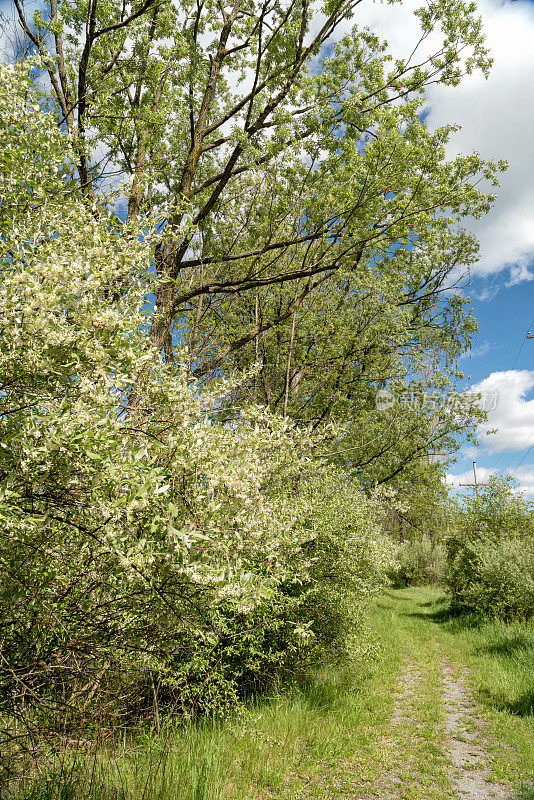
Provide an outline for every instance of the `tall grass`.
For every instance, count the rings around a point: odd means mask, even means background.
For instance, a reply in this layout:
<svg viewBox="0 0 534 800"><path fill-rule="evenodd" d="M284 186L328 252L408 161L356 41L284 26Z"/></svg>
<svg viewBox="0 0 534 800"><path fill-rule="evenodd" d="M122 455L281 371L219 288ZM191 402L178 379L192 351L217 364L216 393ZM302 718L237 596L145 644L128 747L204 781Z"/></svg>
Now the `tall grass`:
<svg viewBox="0 0 534 800"><path fill-rule="evenodd" d="M138 800L253 800L278 797L310 780L320 780L321 763L346 756L350 735L368 712L364 699L356 690L345 673L333 671L316 675L307 682L285 695L260 703L252 703L225 720L206 720L185 726L168 723L158 735L153 731L139 732L112 743L101 744L91 752L58 759L48 774L33 782L27 790L20 789L14 796L19 800Z"/></svg>
<svg viewBox="0 0 534 800"><path fill-rule="evenodd" d="M471 620L452 620L447 625L448 630L455 633L474 658L479 663L478 678L480 695L486 698L487 703L518 716L534 716L534 624L530 622L491 620L478 617Z"/></svg>

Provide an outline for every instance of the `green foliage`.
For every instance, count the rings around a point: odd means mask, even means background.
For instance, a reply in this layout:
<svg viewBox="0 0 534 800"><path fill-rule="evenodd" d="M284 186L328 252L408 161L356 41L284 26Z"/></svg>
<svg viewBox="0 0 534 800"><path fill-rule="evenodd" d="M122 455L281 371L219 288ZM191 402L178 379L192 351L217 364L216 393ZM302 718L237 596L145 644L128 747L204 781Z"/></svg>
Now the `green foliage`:
<svg viewBox="0 0 534 800"><path fill-rule="evenodd" d="M158 734L137 729L130 736L101 743L90 753L66 754L27 790L23 788L13 796L13 800L72 800L82 797L86 800L142 800L148 796L164 800L249 800L263 791L276 791L279 797L289 797L304 781L302 773L323 773L325 760L339 773L333 762L353 754L365 740L362 722L377 722L377 702L386 707L387 697L377 697L376 684L383 688L384 676L381 661L375 658L375 664L366 664L367 674L372 671L372 681L361 681L355 674L334 668L314 672L307 681L271 698L248 703L224 720L205 719L183 725L170 723Z"/></svg>
<svg viewBox="0 0 534 800"><path fill-rule="evenodd" d="M498 542L490 541L477 541L466 547L465 563L470 563L465 577L457 567L457 561L451 565L451 584L453 580L456 586L462 581L461 589L457 590L455 597L462 607L475 611L505 617L517 616L524 618L530 617L534 611L534 540L504 539Z"/></svg>
<svg viewBox="0 0 534 800"><path fill-rule="evenodd" d="M72 737L81 727L89 734L99 726L126 725L147 714L157 727L165 715L219 714L245 697L295 675L313 661L342 659L362 608L383 581L389 559L378 529L378 505L354 483L315 454L337 431L330 425L314 432L259 405L240 406L230 415L227 400L250 374L199 384L185 363L167 363L151 342L145 322L144 299L156 282L148 269L155 247L155 219L120 226L96 204L91 208L70 190L70 180L60 168L72 142L33 101L28 79L31 63L0 68L0 110L6 157L20 178L6 187L10 223L2 229L0 404L0 627L1 667L0 713L7 749L1 753L7 766L13 759L12 740L20 752L36 746L46 732ZM46 170L32 170L33 153L42 145L48 159ZM18 147L27 124L31 124L32 144ZM0 175L8 174L7 163L0 163Z"/></svg>
<svg viewBox="0 0 534 800"><path fill-rule="evenodd" d="M466 497L457 511L455 525L447 540L447 582L454 604L459 608L477 612L508 616L516 615L528 618L534 611L534 511L532 504L516 491L511 480L493 476L485 487L480 488L480 497Z"/></svg>
<svg viewBox="0 0 534 800"><path fill-rule="evenodd" d="M474 701L478 707L476 716L485 719L482 735L495 780L506 785L529 787L534 771L534 622L519 619L507 620L469 613L460 615L450 607L450 598L442 591L431 588L410 588L386 593L380 602L398 648L403 652L409 651L415 664L422 657L438 677L444 661L451 663L455 673L465 677L466 686L472 690ZM434 718L439 718L442 701L440 696ZM511 797L522 797L521 792L510 790ZM422 796L428 796L428 792L421 791Z"/></svg>
<svg viewBox="0 0 534 800"><path fill-rule="evenodd" d="M496 185L503 162L487 162L475 152L450 159L446 154L453 124L431 131L423 121L426 89L436 83L455 86L463 75L480 69L486 75L491 63L473 3L435 0L414 11L421 35L408 59L392 59L386 42L359 23L354 0L295 0L265 4L253 0L230 7L212 0L192 6L185 0L133 3L70 0L47 3L32 27L18 3L20 23L40 55L50 82L46 102L69 132L77 195L122 213L131 225L146 213L160 213L166 234L156 243L150 268L158 280L149 287L155 294L158 314L146 314L152 343L170 361L184 355L190 370L204 381L258 367L254 378L237 388L230 404L258 402L303 424L334 420L343 428L328 451L369 488L414 468L414 482L429 453L451 454L459 436L474 433L477 411L450 413L431 407L376 414L375 391L388 383L396 393L444 391L456 380L458 356L468 348L476 325L464 296L447 290L477 258L477 242L465 227L465 219L487 213L493 198L479 187ZM117 171L129 178L117 189Z"/></svg>
<svg viewBox="0 0 534 800"><path fill-rule="evenodd" d="M441 543L433 541L426 536L413 537L397 546L394 568L388 573L394 584L402 586L412 586L421 585L425 586L441 584L444 576L446 555L445 548Z"/></svg>
<svg viewBox="0 0 534 800"><path fill-rule="evenodd" d="M383 511L372 487L409 475L417 482L432 453L454 451L458 431L473 431L478 411L411 406L398 415L375 410L374 393L380 387L422 392L449 388L476 326L461 297L445 291L452 275L476 261L477 242L463 227L464 218L484 214L493 200L478 185L495 185L503 164L486 162L477 153L446 159L451 125L431 132L421 119L426 87L437 82L455 86L463 72L487 71L490 61L471 4L434 2L418 12L424 48L430 30L438 32L435 49L394 63L374 33L356 26L328 48L332 35L352 17L354 0L278 3L161 2L69 1L50 4L29 22L20 3L16 14L34 54L0 70L0 238L1 280L0 293L0 645L2 649L0 703L8 762L15 749L37 752L45 732L70 737L74 731L150 717L157 729L165 715L219 714L253 692L268 689L313 663L341 661L353 647L366 603L383 582L391 558L378 526Z"/></svg>

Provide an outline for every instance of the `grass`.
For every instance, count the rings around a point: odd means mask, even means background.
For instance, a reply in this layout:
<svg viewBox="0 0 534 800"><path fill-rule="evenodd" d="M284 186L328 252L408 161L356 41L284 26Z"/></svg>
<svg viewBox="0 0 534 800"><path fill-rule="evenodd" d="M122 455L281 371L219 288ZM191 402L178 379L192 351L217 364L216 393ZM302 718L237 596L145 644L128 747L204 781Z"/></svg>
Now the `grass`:
<svg viewBox="0 0 534 800"><path fill-rule="evenodd" d="M507 622L474 616L454 617L449 614L446 596L436 592L424 610L439 634L440 642L451 659L467 667L467 676L481 713L488 722L488 745L494 760L493 766L496 776L500 780L516 784L522 780L534 780L534 623ZM534 799L534 791L529 794Z"/></svg>
<svg viewBox="0 0 534 800"><path fill-rule="evenodd" d="M487 723L485 729L486 748L492 758L491 766L496 780L523 788L517 796L526 800L534 800L532 784L534 777L534 625L530 622L507 622L474 615L455 616L450 613L446 594L436 589L410 588L387 593L380 602L384 607L392 608L399 625L405 632L406 641L412 641L416 649L430 651L435 645L457 669L464 671L476 703L476 711Z"/></svg>
<svg viewBox="0 0 534 800"><path fill-rule="evenodd" d="M318 790L314 796L329 796L319 790L325 765L334 765L353 749L349 732L359 727L369 713L364 698L349 693L342 678L322 675L301 690L265 703L250 706L239 715L222 723L207 722L169 731L160 735L140 736L108 751L101 749L88 762L72 765L35 786L27 797L33 800L67 800L77 797L99 800L142 800L146 798L166 800L210 800L281 797L300 797L312 784Z"/></svg>
<svg viewBox="0 0 534 800"><path fill-rule="evenodd" d="M248 706L224 721L207 721L187 727L169 726L159 734L138 731L135 736L58 763L54 771L17 796L17 800L272 800L332 800L336 798L398 798L402 800L453 800L448 774L441 717L440 662L445 658L452 667L466 672L477 703L477 711L487 722L484 732L495 778L515 786L517 800L534 800L534 791L527 785L534 775L534 718L531 705L534 694L534 626L451 617L443 593L427 588L389 591L376 604L368 622L377 645L349 671L324 671L282 696ZM407 658L417 674L417 690L409 692L398 682Z"/></svg>

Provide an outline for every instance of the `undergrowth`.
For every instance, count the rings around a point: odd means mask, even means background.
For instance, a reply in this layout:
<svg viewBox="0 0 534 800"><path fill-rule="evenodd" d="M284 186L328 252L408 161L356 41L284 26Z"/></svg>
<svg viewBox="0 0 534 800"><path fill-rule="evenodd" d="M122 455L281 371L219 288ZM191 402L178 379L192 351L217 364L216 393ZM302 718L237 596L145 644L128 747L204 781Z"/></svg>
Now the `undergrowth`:
<svg viewBox="0 0 534 800"><path fill-rule="evenodd" d="M476 714L485 720L484 739L495 779L511 786L513 800L534 800L530 783L534 770L534 627L532 623L495 621L479 615L454 615L440 589L411 588L385 592L370 615L369 634L377 644L356 655L349 668L322 669L282 694L244 705L224 719L208 719L187 725L162 719L160 733L148 728L99 742L74 755L72 749L57 756L52 768L9 796L18 800L195 800L321 800L358 796L384 798L395 775L405 781L403 798L442 800L451 796L440 728L441 701L438 676L442 658L465 676L476 702ZM406 721L392 724L399 677L406 658L416 664L423 678Z"/></svg>

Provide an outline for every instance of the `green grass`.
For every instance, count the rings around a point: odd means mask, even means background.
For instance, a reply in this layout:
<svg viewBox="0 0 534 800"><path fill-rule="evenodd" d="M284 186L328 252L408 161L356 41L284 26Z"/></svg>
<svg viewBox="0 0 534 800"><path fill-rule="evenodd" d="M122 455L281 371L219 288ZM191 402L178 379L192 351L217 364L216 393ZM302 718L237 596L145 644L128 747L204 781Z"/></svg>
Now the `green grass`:
<svg viewBox="0 0 534 800"><path fill-rule="evenodd" d="M74 763L70 757L25 793L19 793L17 800L256 800L321 800L337 798L398 798L402 800L453 800L443 743L440 673L442 660L465 672L476 699L478 713L488 722L483 731L496 779L515 785L517 800L534 800L527 783L534 777L534 717L531 710L534 693L534 626L451 617L443 593L428 588L388 591L380 598L370 616L370 629L377 646L348 673L334 670L313 675L307 683L282 696L250 705L223 722L209 721L187 727L170 727L159 734L137 732L136 736L82 755ZM398 680L407 659L419 675L416 692L403 691Z"/></svg>
<svg viewBox="0 0 534 800"><path fill-rule="evenodd" d="M487 723L484 733L495 779L518 787L525 785L519 797L534 800L534 791L525 784L534 780L534 624L530 622L507 622L474 616L451 616L446 595L439 590L410 588L387 593L379 602L382 606L391 610L399 627L405 631L405 641L412 642L418 652L430 651L436 646L456 668L463 670L477 705L476 711Z"/></svg>
<svg viewBox="0 0 534 800"><path fill-rule="evenodd" d="M63 770L65 789L61 791L59 775L52 775L47 783L36 784L28 798L43 800L68 800L79 797L107 800L139 800L146 798L166 800L205 800L309 796L308 789L312 787L314 797L330 796L323 789L323 773L351 754L354 748L350 732L369 721L368 697L347 691L346 682L338 676L322 675L301 690L262 704L250 706L239 715L222 723L206 722L156 735L141 736L109 751L100 748L93 759ZM78 783L73 779L77 769L80 773Z"/></svg>
<svg viewBox="0 0 534 800"><path fill-rule="evenodd" d="M467 666L467 675L480 711L489 724L488 737L489 748L494 759L494 768L497 779L517 784L522 780L534 780L534 624L522 622L507 622L474 616L450 617L446 595L435 592L433 597L422 602L430 602L423 609L439 635L439 640L449 657L459 665ZM420 596L413 589L409 595L411 602Z"/></svg>

